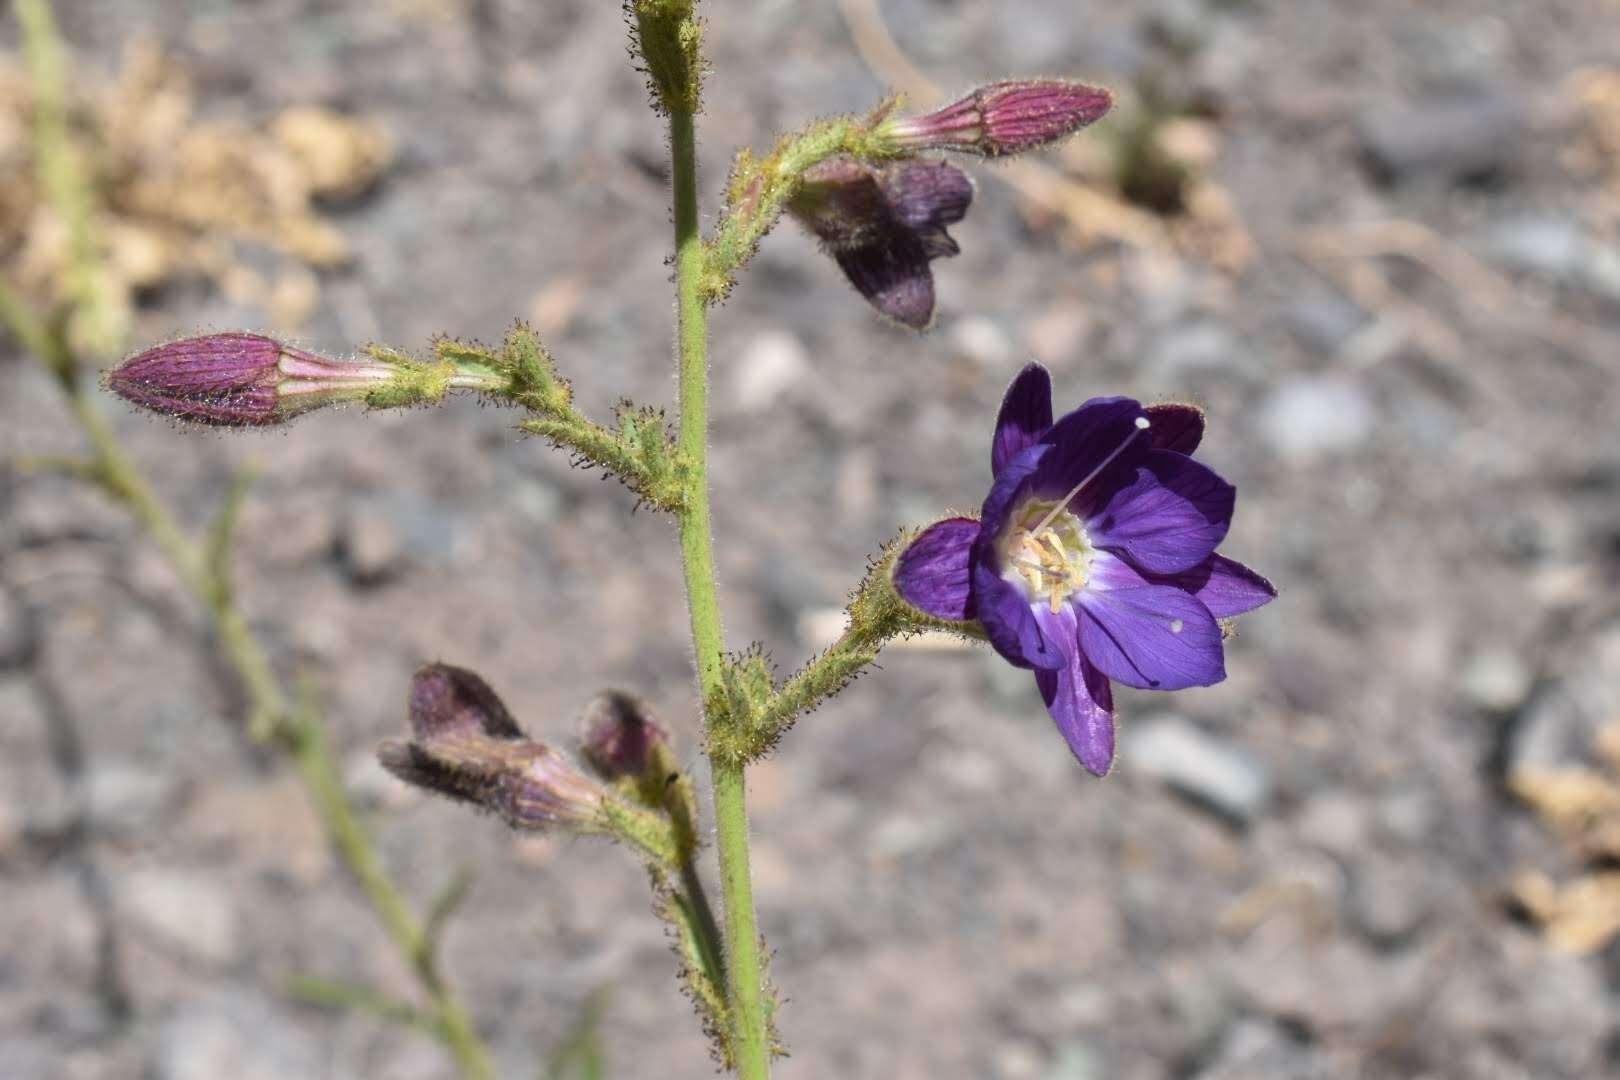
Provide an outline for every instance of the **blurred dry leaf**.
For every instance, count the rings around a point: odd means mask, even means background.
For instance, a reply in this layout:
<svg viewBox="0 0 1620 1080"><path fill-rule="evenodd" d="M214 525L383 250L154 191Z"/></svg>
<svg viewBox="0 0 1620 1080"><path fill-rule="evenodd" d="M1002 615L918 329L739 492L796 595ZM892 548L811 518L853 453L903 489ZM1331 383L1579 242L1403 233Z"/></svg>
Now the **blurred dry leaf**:
<svg viewBox="0 0 1620 1080"><path fill-rule="evenodd" d="M1554 946L1580 954L1599 950L1620 935L1620 872L1608 868L1620 857L1620 723L1612 723L1599 733L1595 746L1605 768L1568 767L1555 769L1517 768L1509 777L1509 789L1579 850L1590 869L1562 887L1540 872L1521 873L1512 886L1513 899L1540 925Z"/></svg>
<svg viewBox="0 0 1620 1080"><path fill-rule="evenodd" d="M1577 138L1565 156L1565 164L1581 173L1607 179L1611 196L1620 197L1620 69L1592 67L1576 71L1565 84L1567 97L1573 106L1577 119Z"/></svg>
<svg viewBox="0 0 1620 1080"><path fill-rule="evenodd" d="M350 256L343 235L319 215L318 199L352 199L372 187L391 161L391 142L375 124L306 105L285 110L261 130L198 119L194 92L183 66L148 42L128 47L121 72L111 84L75 77L69 108L72 139L89 168L98 206L95 231L103 250L114 301L127 317L137 293L188 275L203 275L239 301L264 306L279 326L292 327L309 315L318 297L318 283L310 270L341 266ZM37 186L30 133L33 101L29 81L14 57L0 59L0 273L40 300L55 301L63 297L66 236ZM247 246L266 247L293 262L266 275L242 265Z"/></svg>

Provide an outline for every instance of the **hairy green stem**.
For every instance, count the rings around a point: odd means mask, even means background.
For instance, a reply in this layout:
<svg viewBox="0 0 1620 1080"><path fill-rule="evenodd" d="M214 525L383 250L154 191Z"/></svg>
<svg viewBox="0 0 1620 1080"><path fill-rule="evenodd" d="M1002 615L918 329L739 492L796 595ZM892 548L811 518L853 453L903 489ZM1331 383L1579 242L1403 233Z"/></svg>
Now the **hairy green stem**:
<svg viewBox="0 0 1620 1080"><path fill-rule="evenodd" d="M705 259L698 223L694 118L693 113L671 110L670 121L677 281L680 449L688 468L679 531L699 685L706 712L721 693L722 638L712 548L707 469L707 355L705 303L700 291ZM725 965L732 1049L738 1074L746 1080L765 1080L769 1075L770 1042L765 1006L761 957L749 866L745 777L741 764L713 761L712 778L727 953Z"/></svg>

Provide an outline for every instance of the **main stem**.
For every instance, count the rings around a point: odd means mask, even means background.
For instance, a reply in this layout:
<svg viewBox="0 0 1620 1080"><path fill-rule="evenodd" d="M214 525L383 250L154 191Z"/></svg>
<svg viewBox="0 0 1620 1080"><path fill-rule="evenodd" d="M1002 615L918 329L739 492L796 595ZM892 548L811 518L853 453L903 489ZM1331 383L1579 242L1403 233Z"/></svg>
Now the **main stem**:
<svg viewBox="0 0 1620 1080"><path fill-rule="evenodd" d="M679 446L688 470L684 507L679 516L680 541L699 685L705 708L721 693L721 657L723 649L712 548L707 469L707 381L706 312L699 289L705 258L699 231L696 185L694 114L671 110L670 117L678 316ZM770 1043L764 1005L763 976L749 865L745 778L742 766L714 760L711 770L726 938L727 1003L731 1022L731 1045L738 1074L745 1080L768 1080Z"/></svg>

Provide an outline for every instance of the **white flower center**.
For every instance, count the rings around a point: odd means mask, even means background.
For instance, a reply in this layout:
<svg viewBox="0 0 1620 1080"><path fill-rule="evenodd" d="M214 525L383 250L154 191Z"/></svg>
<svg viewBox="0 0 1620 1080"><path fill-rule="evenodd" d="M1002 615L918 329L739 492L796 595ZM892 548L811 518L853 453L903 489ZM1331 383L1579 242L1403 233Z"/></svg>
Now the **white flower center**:
<svg viewBox="0 0 1620 1080"><path fill-rule="evenodd" d="M1083 588L1089 580L1092 560L1096 550L1079 518L1063 508L1063 503L1031 501L1022 508L1008 536L1002 555L1007 579L1022 585L1032 602L1046 602L1054 615L1069 596Z"/></svg>

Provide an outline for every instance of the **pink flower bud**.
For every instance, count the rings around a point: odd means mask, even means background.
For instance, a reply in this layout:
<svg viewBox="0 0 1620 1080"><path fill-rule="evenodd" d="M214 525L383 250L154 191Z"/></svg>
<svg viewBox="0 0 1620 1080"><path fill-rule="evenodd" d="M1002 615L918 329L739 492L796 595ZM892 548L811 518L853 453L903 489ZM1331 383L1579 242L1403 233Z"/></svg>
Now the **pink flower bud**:
<svg viewBox="0 0 1620 1080"><path fill-rule="evenodd" d="M174 341L140 353L105 374L107 387L135 405L179 419L220 426L259 426L280 423L303 411L341 400L361 400L371 391L393 379L397 371L389 365L371 361L347 362L332 360L253 333L230 332Z"/></svg>
<svg viewBox="0 0 1620 1080"><path fill-rule="evenodd" d="M586 761L598 775L609 781L642 776L653 763L655 746L668 746L669 734L654 718L645 704L633 695L620 691L606 691L592 700L581 717L579 734L581 751Z"/></svg>
<svg viewBox="0 0 1620 1080"><path fill-rule="evenodd" d="M965 97L924 116L891 118L882 121L874 135L904 152L955 151L991 157L1025 152L1061 139L1098 120L1111 109L1112 97L1106 90L1064 80L1031 80L994 83L980 88Z"/></svg>

